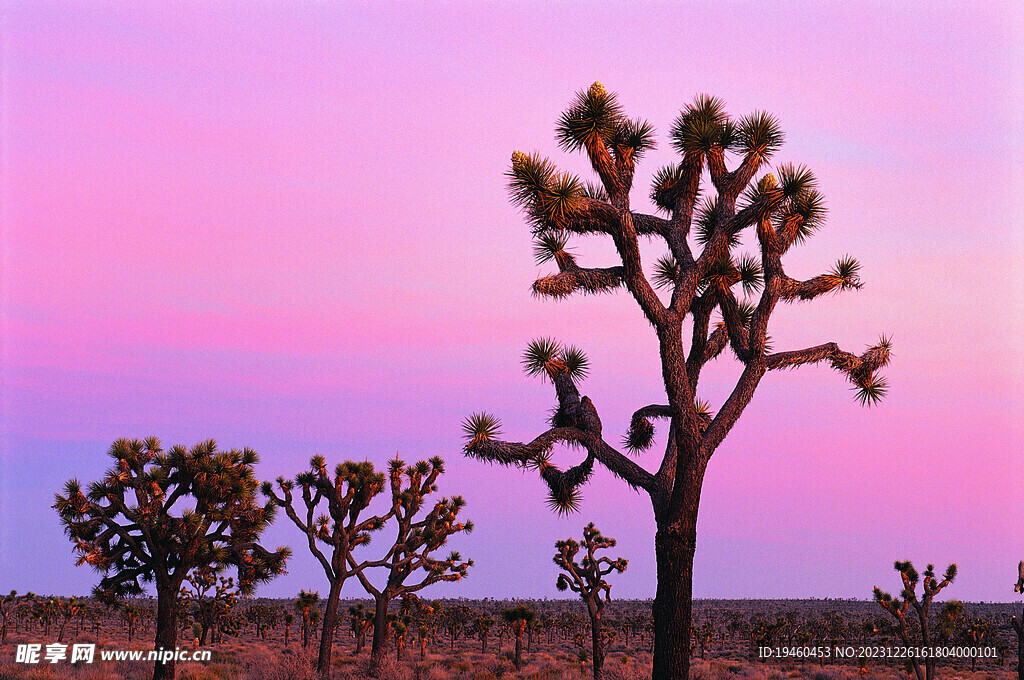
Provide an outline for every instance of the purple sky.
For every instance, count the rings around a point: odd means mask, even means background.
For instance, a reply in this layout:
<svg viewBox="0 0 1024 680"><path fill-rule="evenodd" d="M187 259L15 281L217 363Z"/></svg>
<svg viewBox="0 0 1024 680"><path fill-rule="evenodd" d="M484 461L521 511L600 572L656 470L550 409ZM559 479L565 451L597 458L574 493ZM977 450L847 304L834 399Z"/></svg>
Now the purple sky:
<svg viewBox="0 0 1024 680"><path fill-rule="evenodd" d="M0 590L82 594L98 577L78 567L50 504L66 478L98 479L112 439L157 435L169 446L207 439L261 452L260 477L293 476L317 452L329 460L446 457L440 492L464 494L478 530L452 544L478 563L465 583L433 591L445 596L556 596L552 545L594 520L631 565L612 585L621 598L654 594L653 521L649 503L603 471L594 475L579 516L552 516L537 477L463 459L459 422L476 409L499 413L514 440L537 435L553 399L549 386L521 374L519 356L528 340L546 334L583 347L591 357L592 375L581 387L599 407L609 438L621 436L633 408L663 399L654 335L626 294L554 303L530 297L529 284L548 268L533 265L528 226L507 199L503 175L516 148L550 155L562 168L585 172L584 158L557 150L554 122L576 92L598 79L659 131L660 148L638 170L633 207L647 210L650 177L674 158L663 136L679 110L701 92L720 96L737 117L762 108L778 115L788 139L774 161L804 163L816 170L831 210L826 229L787 259L790 274L809 279L848 253L861 259L865 289L778 311L771 332L779 349L834 341L857 353L884 332L895 339L890 395L879 408L860 408L842 377L823 367L770 375L710 466L702 502L694 594L700 597L870 597L873 584L896 590L893 560L961 564L950 598L1008 600L1024 545L1024 478L1020 475L1024 384L1024 163L1024 5L1014 1L977 7L948 3L859 3L843 8L795 3L694 5L525 3L435 4L219 3L161 5L4 3L2 88L0 524ZM276 597L326 585L299 536L282 516L267 541L296 548L289 574L260 591ZM706 382L717 407L737 370L723 357ZM576 243L585 265L611 265L609 245L593 239Z"/></svg>

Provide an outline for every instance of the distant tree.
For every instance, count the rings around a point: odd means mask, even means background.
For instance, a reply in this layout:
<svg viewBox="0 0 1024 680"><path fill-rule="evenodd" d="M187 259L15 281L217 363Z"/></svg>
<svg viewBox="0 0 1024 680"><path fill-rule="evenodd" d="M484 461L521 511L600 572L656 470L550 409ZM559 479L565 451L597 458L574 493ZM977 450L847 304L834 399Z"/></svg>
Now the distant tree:
<svg viewBox="0 0 1024 680"><path fill-rule="evenodd" d="M308 647L310 632L310 625L313 621L319 598L318 592L309 592L301 590L294 603L295 608L302 618L302 631L303 637L302 646L304 649Z"/></svg>
<svg viewBox="0 0 1024 680"><path fill-rule="evenodd" d="M874 586L874 598L896 621L896 632L902 642L908 647L930 648L933 644L931 625L929 615L932 602L936 595L955 580L957 573L957 567L955 563L948 566L941 580L936 577L933 565L927 565L922 586L922 597L919 599L916 593L919 575L910 561L896 561L893 567L900 575L904 587L898 598ZM936 661L934 656L927 656L923 662L914 655L910 659L917 680L934 680ZM911 607L916 615L916 621L907 615Z"/></svg>
<svg viewBox="0 0 1024 680"><path fill-rule="evenodd" d="M476 613L469 607L463 604L456 604L443 609L441 615L441 625L449 636L450 649L454 649L454 644L465 628L472 623Z"/></svg>
<svg viewBox="0 0 1024 680"><path fill-rule="evenodd" d="M616 543L615 539L604 537L591 521L583 530L583 544L571 539L556 541L556 553L553 560L564 573L559 574L556 584L559 591L570 590L580 595L587 608L591 622L592 644L592 672L595 680L602 680L605 655L603 616L605 604L610 601L610 585L603 578L613 572L621 573L626 570L628 562L625 558L612 559L606 556L597 556L598 551L614 547ZM582 547L585 553L577 564L576 557Z"/></svg>
<svg viewBox="0 0 1024 680"><path fill-rule="evenodd" d="M120 610L120 617L127 629L128 639L129 643L133 640L138 624L143 614L143 610L133 603L126 603Z"/></svg>
<svg viewBox="0 0 1024 680"><path fill-rule="evenodd" d="M705 658L705 652L714 637L715 631L715 625L710 621L705 621L694 628L694 640L699 648L701 659Z"/></svg>
<svg viewBox="0 0 1024 680"><path fill-rule="evenodd" d="M988 640L989 635L995 627L993 622L984 618L971 616L967 616L962 624L961 634L961 638L972 647L982 647ZM971 655L971 670L974 671L976 667L977 655Z"/></svg>
<svg viewBox="0 0 1024 680"><path fill-rule="evenodd" d="M430 636L430 627L424 624L420 624L417 628L417 632L420 648L420 659L421 661L426 659L427 649L427 642Z"/></svg>
<svg viewBox="0 0 1024 680"><path fill-rule="evenodd" d="M523 361L525 370L553 383L557 403L548 428L526 443L499 440L501 422L490 414L476 413L465 420L466 455L490 462L535 469L550 490L550 503L561 512L578 508L581 488L597 463L651 498L656 526L657 590L653 605L654 633L653 680L688 677L693 571L699 503L708 463L740 417L766 373L824 362L851 380L862 403L874 403L886 393L886 382L875 373L889 362L891 344L885 338L859 356L842 350L834 341L800 349L773 351L768 335L769 322L778 304L807 301L835 291L861 288L859 263L843 257L830 272L802 281L792 278L782 264L789 249L806 241L823 222L826 210L811 170L786 164L758 177L784 139L776 118L762 111L737 120L728 117L721 100L703 95L683 110L670 129L671 145L682 158L655 174L651 197L666 218L632 211L630 197L637 162L656 144L653 128L645 121L627 118L613 93L596 82L562 114L557 127L558 142L567 152L584 150L601 186L589 185L540 156L514 151L508 176L511 200L522 207L535 237L537 262L553 262L558 271L535 280L533 293L554 299L626 289L657 336L665 397L635 410L623 444L628 453L638 454L654 445L654 419L668 420L663 453L653 472L609 442L595 403L578 391L589 365L582 350L543 338L528 345ZM700 396L703 369L730 349L742 368L733 388L716 413ZM614 267L581 267L568 242L577 235L609 236L616 252ZM640 236L663 242L668 252L645 273ZM556 446L580 452L584 459L562 471L551 459ZM752 227L755 255L739 255L744 232ZM712 190L702 186L706 173Z"/></svg>
<svg viewBox="0 0 1024 680"><path fill-rule="evenodd" d="M523 636L530 622L532 622L536 616L536 612L526 605L520 604L515 607L504 610L502 613L504 620L510 625L515 636L515 645L514 664L517 671L522 668L522 648Z"/></svg>
<svg viewBox="0 0 1024 680"><path fill-rule="evenodd" d="M80 615L84 608L84 604L81 599L74 597L68 598L53 598L57 613L60 619L60 625L57 642L59 643L63 642L67 623Z"/></svg>
<svg viewBox="0 0 1024 680"><path fill-rule="evenodd" d="M235 607L240 590L233 577L226 577L221 574L226 565L220 564L199 566L185 579L179 597L183 608L192 608L191 614L200 627L199 644L205 646L209 635L213 643L221 641L220 622Z"/></svg>
<svg viewBox="0 0 1024 680"><path fill-rule="evenodd" d="M357 562L351 553L348 557L350 572L354 573L363 587L375 599L374 632L368 671L372 677L380 677L386 652L388 605L396 598L415 593L432 584L444 581L459 581L466 576L472 560L464 561L458 552L452 552L442 560L431 555L444 546L451 535L472 531L472 522L458 522L458 515L466 504L461 496L438 499L420 520L415 517L426 508L427 497L437 490L436 480L444 471L444 463L438 456L429 460L406 466L402 460L390 460L388 477L391 494L391 509L386 517L395 521L398 530L395 540L380 559ZM387 577L381 588L374 586L367 574L369 570L381 570ZM405 582L416 572L422 579L413 583Z"/></svg>
<svg viewBox="0 0 1024 680"><path fill-rule="evenodd" d="M286 612L284 615L284 624L285 628L284 633L284 644L287 646L289 642L290 627L294 624L295 618L295 614L291 612Z"/></svg>
<svg viewBox="0 0 1024 680"><path fill-rule="evenodd" d="M490 632L495 623L495 619L485 614L476 617L473 624L475 632L481 644L481 653L486 653L487 649L487 643Z"/></svg>
<svg viewBox="0 0 1024 680"><path fill-rule="evenodd" d="M13 589L10 593L0 598L0 644L6 641L9 620L14 613L20 609L28 608L33 605L36 599L35 595L31 592L20 595Z"/></svg>
<svg viewBox="0 0 1024 680"><path fill-rule="evenodd" d="M115 441L107 454L115 461L102 480L92 483L85 492L76 478L67 482L64 495L56 494L54 506L79 557L77 565L88 564L104 575L93 594L107 603L144 592L140 582L155 582L157 598L156 647L173 650L176 646L178 627L178 595L185 578L198 566L226 564L236 567L243 593L283 572L289 549L266 550L256 541L274 517L274 505L259 506L256 502L257 483L252 470L259 457L252 449L219 451L213 439L196 445L190 451L178 445L165 453L156 437L144 441L123 439ZM174 678L174 660L155 664L153 680Z"/></svg>
<svg viewBox="0 0 1024 680"><path fill-rule="evenodd" d="M372 629L374 621L374 612L367 610L362 602L348 608L351 622L351 628L356 640L356 646L354 654L358 655L362 650L365 645L366 638L366 634Z"/></svg>
<svg viewBox="0 0 1024 680"><path fill-rule="evenodd" d="M395 640L396 654L396 660L401 661L407 644L411 617L406 616L399 618L397 616L395 620L392 624L392 634Z"/></svg>

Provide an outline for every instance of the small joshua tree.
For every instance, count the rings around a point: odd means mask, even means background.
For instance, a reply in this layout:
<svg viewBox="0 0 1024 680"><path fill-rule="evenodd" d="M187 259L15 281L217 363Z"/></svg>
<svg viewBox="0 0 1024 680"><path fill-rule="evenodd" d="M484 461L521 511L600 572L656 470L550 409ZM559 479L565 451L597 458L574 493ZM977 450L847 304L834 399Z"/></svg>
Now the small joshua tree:
<svg viewBox="0 0 1024 680"><path fill-rule="evenodd" d="M792 277L783 261L790 249L807 241L822 224L827 209L811 170L785 163L766 173L769 161L784 141L779 121L765 111L733 119L719 99L703 95L682 111L670 129L671 144L681 158L656 173L650 197L665 217L632 211L631 194L637 164L656 142L652 125L626 116L614 93L598 83L579 93L557 124L557 139L565 151L584 151L601 185L587 184L540 156L514 151L508 176L512 202L522 207L533 232L538 263L553 262L558 271L534 281L533 293L555 299L626 290L656 334L665 394L635 411L620 448L603 427L596 403L579 391L589 366L582 351L545 338L529 344L523 363L527 372L552 381L557 405L548 427L526 442L500 440L500 420L484 412L466 418L466 455L486 461L537 470L550 492L550 502L561 511L574 510L596 463L606 468L632 488L650 495L656 527L657 590L653 605L654 637L653 680L676 680L688 677L693 569L700 498L708 464L751 401L762 379L769 373L814 364L826 363L850 380L861 403L872 404L884 396L887 383L876 373L890 361L890 342L885 339L858 356L831 342L798 349L773 350L768 333L769 323L779 305L815 299L830 293L861 288L860 266L854 258L842 257L831 271L802 281ZM742 368L732 390L715 413L700 396L708 384L700 381L713 361L733 355ZM616 250L613 266L592 268L579 263L568 242L579 234L608 238ZM663 453L650 464L630 457L653 448L656 418L666 422ZM580 453L573 466L558 468L552 460L556 447ZM641 249L649 238L668 251L651 267ZM739 254L745 237L755 254Z"/></svg>
<svg viewBox="0 0 1024 680"><path fill-rule="evenodd" d="M485 614L483 614L475 618L473 625L476 634L481 643L481 653L486 653L487 649L487 643L490 632L495 623L495 619Z"/></svg>
<svg viewBox="0 0 1024 680"><path fill-rule="evenodd" d="M366 609L364 603L359 603L348 608L351 622L351 628L356 640L356 646L354 654L358 655L362 650L365 644L366 634L372 629L374 620L374 613Z"/></svg>
<svg viewBox="0 0 1024 680"><path fill-rule="evenodd" d="M221 641L220 621L235 607L240 590L232 577L221 576L223 565L205 565L198 568L187 577L180 593L180 598L183 609L193 604L193 615L200 627L199 644L205 645L210 634L212 643Z"/></svg>
<svg viewBox="0 0 1024 680"><path fill-rule="evenodd" d="M559 591L570 590L580 595L587 607L591 622L593 662L592 667L595 680L602 680L605 654L603 616L605 604L610 601L610 585L603 578L613 572L624 573L628 563L625 558L612 559L606 556L598 557L595 552L616 546L615 539L604 537L592 522L584 528L582 545L571 538L555 542L556 552L553 560L565 573L559 574L556 584ZM574 560L582 547L587 552L578 563Z"/></svg>
<svg viewBox="0 0 1024 680"><path fill-rule="evenodd" d="M13 589L10 593L0 598L0 643L5 642L8 628L8 622L11 617L17 610L31 606L36 600L35 595L31 592L20 595Z"/></svg>
<svg viewBox="0 0 1024 680"><path fill-rule="evenodd" d="M127 629L128 639L129 642L133 641L136 630L143 614L143 610L133 603L126 603L120 610L120 617Z"/></svg>
<svg viewBox="0 0 1024 680"><path fill-rule="evenodd" d="M296 599L294 605L296 610L300 615L302 619L302 646L304 649L308 647L310 632L310 626L313 621L314 617L313 613L317 606L319 599L319 594L316 592L308 592L301 589L299 595Z"/></svg>
<svg viewBox="0 0 1024 680"><path fill-rule="evenodd" d="M415 593L432 584L444 581L458 581L466 576L472 560L464 561L458 552L452 552L442 560L431 555L444 546L451 535L472 531L472 522L458 522L458 517L466 501L460 496L438 499L420 520L415 517L428 506L426 502L429 495L437 490L436 480L444 471L443 459L435 457L409 466L397 459L390 461L388 477L391 494L391 509L385 517L397 522L397 537L382 558L358 563L352 555L348 556L349 569L375 601L374 630L369 667L371 677L379 677L382 671L386 650L388 605L393 599ZM386 582L379 588L373 585L366 572L377 568L386 574ZM419 572L422 580L412 583L405 583L415 572Z"/></svg>
<svg viewBox="0 0 1024 680"><path fill-rule="evenodd" d="M874 586L874 598L896 621L896 632L902 642L908 647L929 648L933 644L929 616L930 607L936 595L955 580L957 573L957 564L950 564L944 574L941 581L936 577L933 565L929 564L924 573L922 598L918 598L916 591L920 576L910 561L896 561L893 568L900 574L903 584L900 596L895 598L878 587ZM932 655L925 658L923 669L920 659L911 655L910 660L917 680L932 680L935 676L935 659ZM917 618L916 622L907 614L912 606Z"/></svg>
<svg viewBox="0 0 1024 680"><path fill-rule="evenodd" d="M293 624L295 620L295 614L291 612L286 612L283 618L284 628L284 643L287 647L289 645L290 628Z"/></svg>
<svg viewBox="0 0 1024 680"><path fill-rule="evenodd" d="M64 495L56 494L54 505L78 556L77 565L88 564L104 575L93 593L102 601L110 603L144 592L140 581L155 582L157 598L156 647L174 651L177 642L179 605L178 598L183 582L196 569L205 565L227 565L237 567L241 592L251 592L256 584L282 573L290 551L283 547L271 552L256 542L274 517L274 505L259 506L256 501L257 482L252 471L259 456L251 449L219 451L213 439L187 449L178 445L165 453L155 436L144 441L123 439L115 441L107 454L115 461L103 479L83 489L77 478L66 482ZM174 678L175 663L155 663L153 680Z"/></svg>
<svg viewBox="0 0 1024 680"><path fill-rule="evenodd" d="M522 668L522 646L523 636L528 626L536 618L536 612L532 609L525 605L521 604L515 607L504 610L502 614L504 620L510 625L515 636L515 645L514 664L517 671Z"/></svg>

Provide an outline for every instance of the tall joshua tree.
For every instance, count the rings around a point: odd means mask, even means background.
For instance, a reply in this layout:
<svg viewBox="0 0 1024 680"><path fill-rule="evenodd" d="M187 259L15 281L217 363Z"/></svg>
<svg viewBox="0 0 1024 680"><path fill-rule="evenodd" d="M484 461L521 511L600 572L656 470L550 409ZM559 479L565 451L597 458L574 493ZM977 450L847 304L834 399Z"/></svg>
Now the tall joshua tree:
<svg viewBox="0 0 1024 680"><path fill-rule="evenodd" d="M615 539L604 537L592 522L584 528L582 545L573 539L557 541L555 545L557 551L552 560L565 572L558 576L556 587L561 591L568 589L580 595L587 607L591 622L594 680L601 680L603 676L604 647L603 614L606 602L610 602L610 585L603 578L613 572L624 573L628 563L625 558L612 559L606 556L597 557L596 552L616 546ZM585 554L578 564L575 557L583 547Z"/></svg>
<svg viewBox="0 0 1024 680"><path fill-rule="evenodd" d="M929 648L933 643L929 612L933 599L940 591L953 582L957 574L957 567L955 563L948 566L941 580L936 577L933 565L929 564L924 573L922 598L917 598L916 589L920 576L910 561L896 561L893 568L900 574L903 586L899 597L895 597L875 586L874 591L874 598L896 621L896 632L903 644L909 647ZM925 657L923 669L920 659L912 656L911 661L917 680L932 680L935 676L935 656ZM917 619L913 622L913 614L908 618L908 612L912 606Z"/></svg>
<svg viewBox="0 0 1024 680"><path fill-rule="evenodd" d="M444 546L451 535L472 531L472 522L459 522L458 516L465 505L464 499L459 496L438 499L432 506L428 506L428 496L437 490L437 479L444 471L444 463L438 456L406 467L403 461L396 459L390 462L388 475L391 494L391 508L387 516L397 523L397 537L382 558L358 563L352 555L348 556L349 567L364 588L375 599L374 628L369 667L371 677L380 677L386 652L388 604L394 599L415 593L437 582L458 581L466 576L472 560L464 561L457 551L443 558L432 557L433 553ZM366 573L372 569L383 571L386 579L382 587L375 587ZM414 573L421 578L417 582L407 583ZM415 516L428 507L427 513L417 520Z"/></svg>
<svg viewBox="0 0 1024 680"><path fill-rule="evenodd" d="M237 568L241 592L251 593L255 585L283 572L289 550L283 547L271 552L256 542L274 517L274 505L259 506L256 501L257 482L252 470L259 457L252 449L219 451L213 439L187 449L178 445L165 453L156 437L144 441L123 439L115 441L107 454L115 461L104 478L89 485L85 492L77 479L66 482L64 495L56 494L54 505L78 556L77 565L88 564L104 575L93 594L109 604L143 592L141 582L155 582L157 598L156 647L173 650L177 646L178 595L183 582L194 569L208 565L230 565ZM154 680L174 677L174 662L155 663Z"/></svg>
<svg viewBox="0 0 1024 680"><path fill-rule="evenodd" d="M566 151L585 151L601 185L587 185L540 156L514 152L508 177L512 201L523 208L535 236L538 262L553 261L559 271L533 283L534 294L559 299L578 293L604 293L625 287L658 337L665 397L635 411L624 440L625 450L638 455L654 444L654 419L668 420L663 456L653 472L610 444L594 402L577 390L589 367L582 351L547 339L530 343L523 362L526 371L552 381L557 401L550 428L526 443L499 441L500 420L483 412L466 419L466 454L487 461L536 469L549 488L553 505L565 511L577 507L580 487L588 478L596 460L634 488L649 494L655 514L658 585L654 607L655 645L653 679L684 678L688 676L693 562L701 487L709 460L739 418L766 372L826 362L853 382L862 403L872 404L885 394L886 384L875 372L889 361L889 342L885 339L859 356L842 350L834 343L777 352L769 349L768 323L779 302L808 301L832 291L860 288L859 264L849 257L839 261L831 272L803 281L791 278L781 262L790 247L805 242L820 225L826 211L813 174L807 168L783 165L757 178L784 138L776 118L763 112L731 120L720 100L702 95L683 110L670 129L671 144L682 160L657 172L651 196L665 217L631 211L630 196L636 164L655 143L653 129L646 121L627 119L613 94L598 82L582 93L558 121L557 138ZM728 348L743 368L730 395L715 413L698 397L703 368ZM620 262L605 268L583 268L568 247L569 237L584 234L610 237ZM646 274L638 245L640 235L665 243L668 252ZM550 461L555 444L585 451L583 460L563 471ZM754 226L756 255L737 256L741 235ZM701 202L703 172L707 171L711 186ZM752 300L742 300L735 291L737 285ZM732 170L726 166L730 155L738 161ZM722 321L711 324L716 311ZM684 328L692 337L684 343Z"/></svg>
<svg viewBox="0 0 1024 680"><path fill-rule="evenodd" d="M320 564L330 584L318 654L317 669L322 678L329 675L335 628L338 623L338 610L342 585L352 575L347 562L353 549L369 542L370 532L380 529L394 514L393 510L383 515L360 518L371 502L385 487L385 474L375 471L371 462L348 462L337 465L331 477L324 457L316 454L310 461L310 469L297 475L295 481L278 478L276 482L280 496L269 481L262 484L262 493L283 509L288 517L306 536L308 548ZM294 489L300 489L302 505L299 511L295 509ZM326 513L316 514L322 503L326 508Z"/></svg>

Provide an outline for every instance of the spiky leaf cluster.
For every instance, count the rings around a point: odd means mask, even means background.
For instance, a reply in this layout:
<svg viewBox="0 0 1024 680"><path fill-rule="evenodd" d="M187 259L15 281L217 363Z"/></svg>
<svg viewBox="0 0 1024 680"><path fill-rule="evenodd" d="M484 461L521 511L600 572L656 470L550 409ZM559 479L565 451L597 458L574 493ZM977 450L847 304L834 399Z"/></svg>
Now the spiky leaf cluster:
<svg viewBox="0 0 1024 680"><path fill-rule="evenodd" d="M670 132L673 148L684 156L693 156L708 153L715 145L725 149L730 148L736 140L736 127L726 114L724 104L719 98L700 94L692 105L688 105L672 125Z"/></svg>
<svg viewBox="0 0 1024 680"><path fill-rule="evenodd" d="M573 346L563 346L552 338L539 338L530 342L524 352L522 360L523 369L528 375L545 377L552 380L561 373L566 373L572 380L577 382L585 379L589 371L589 361L583 351Z"/></svg>
<svg viewBox="0 0 1024 680"><path fill-rule="evenodd" d="M95 593L107 603L143 592L142 582L174 585L174 592L193 569L208 565L231 565L238 569L239 585L244 592L282 572L290 551L284 547L272 552L260 546L257 539L274 518L274 504L259 505L256 501L257 482L252 470L259 457L250 449L220 451L212 439L188 449L177 445L165 453L158 439L154 437L144 440L117 439L107 453L114 463L101 480L91 483L85 491L75 478L66 483L63 494L56 494L54 505L79 557L77 564L88 564L104 575Z"/></svg>

